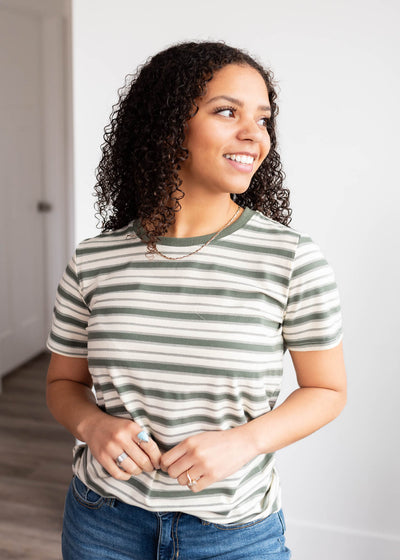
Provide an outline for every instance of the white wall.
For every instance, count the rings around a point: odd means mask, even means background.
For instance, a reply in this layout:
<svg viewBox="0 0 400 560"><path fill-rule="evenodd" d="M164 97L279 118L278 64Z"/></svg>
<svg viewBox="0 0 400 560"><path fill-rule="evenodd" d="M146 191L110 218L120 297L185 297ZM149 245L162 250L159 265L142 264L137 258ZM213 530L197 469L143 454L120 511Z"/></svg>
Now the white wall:
<svg viewBox="0 0 400 560"><path fill-rule="evenodd" d="M395 0L256 1L249 2L205 0L196 4L183 0L147 2L127 0L75 0L73 14L74 101L76 205L76 241L97 233L93 211L94 171L99 161L103 130L126 74L133 72L146 58L170 44L185 39L220 39L250 51L273 69L281 87L279 124L282 156L292 194L293 227L309 233L317 241L334 268L341 293L345 326L345 352L349 378L349 401L341 417L321 431L278 453L288 531L288 544L295 550L295 560L393 560L400 557L399 489L398 418L399 368L394 336L398 329L399 299L394 290L399 286L399 249L396 220L398 211L398 149L399 113L397 98L399 89L397 24L400 14ZM294 374L289 362L282 397L295 387Z"/></svg>

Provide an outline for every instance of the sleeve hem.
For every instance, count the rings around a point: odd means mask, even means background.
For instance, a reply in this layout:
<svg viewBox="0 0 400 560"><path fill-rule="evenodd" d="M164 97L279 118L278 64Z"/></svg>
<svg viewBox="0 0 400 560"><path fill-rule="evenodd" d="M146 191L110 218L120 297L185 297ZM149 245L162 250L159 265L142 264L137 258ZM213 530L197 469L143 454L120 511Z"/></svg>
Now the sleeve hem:
<svg viewBox="0 0 400 560"><path fill-rule="evenodd" d="M50 344L46 344L47 349L51 352L54 353L64 356L69 357L84 358L88 358L87 353L82 353L80 354L75 351L61 350L57 348L52 347Z"/></svg>
<svg viewBox="0 0 400 560"><path fill-rule="evenodd" d="M327 350L337 347L343 339L343 333L341 333L339 337L335 338L333 341L325 343L312 345L308 345L300 347L292 346L286 346L286 349L290 351L300 352L313 351Z"/></svg>

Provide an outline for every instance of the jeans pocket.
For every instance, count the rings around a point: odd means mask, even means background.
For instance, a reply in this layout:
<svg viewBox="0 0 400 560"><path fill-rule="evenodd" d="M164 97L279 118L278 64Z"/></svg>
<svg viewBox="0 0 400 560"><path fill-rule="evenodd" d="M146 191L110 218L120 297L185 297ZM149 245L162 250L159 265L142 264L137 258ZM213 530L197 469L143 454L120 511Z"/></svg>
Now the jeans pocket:
<svg viewBox="0 0 400 560"><path fill-rule="evenodd" d="M284 511L280 510L277 513L278 517L282 527L282 533L285 534L286 530L286 524L283 512Z"/></svg>
<svg viewBox="0 0 400 560"><path fill-rule="evenodd" d="M106 501L107 499L100 495L95 492L88 487L75 475L73 478L71 483L73 495L77 502L83 506L89 509L95 510L96 509L100 509Z"/></svg>
<svg viewBox="0 0 400 560"><path fill-rule="evenodd" d="M267 520L267 518L262 518L257 520L244 523L219 524L202 521L202 525L209 525L217 529L225 531L230 531L239 530L243 529L250 528L263 522Z"/></svg>

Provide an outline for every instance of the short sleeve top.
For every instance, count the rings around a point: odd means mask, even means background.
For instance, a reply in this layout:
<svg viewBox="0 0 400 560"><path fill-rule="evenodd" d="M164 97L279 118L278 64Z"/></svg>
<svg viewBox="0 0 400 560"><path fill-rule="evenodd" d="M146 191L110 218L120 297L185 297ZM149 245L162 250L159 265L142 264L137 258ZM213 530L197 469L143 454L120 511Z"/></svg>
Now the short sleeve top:
<svg viewBox="0 0 400 560"><path fill-rule="evenodd" d="M241 216L203 249L182 260L167 260L158 255L148 260L142 230L136 220L117 231L105 233L80 243L59 284L48 346L51 351L68 356L87 357L99 406L109 414L133 419L148 430L162 450L169 449L190 435L209 430L225 430L242 424L271 411L279 395L285 351L323 350L335 347L342 340L342 325L339 295L333 272L320 250L310 237L269 219L260 212L245 208ZM160 471L144 473L125 482L110 477L85 446L75 446L74 471L94 491L152 511L183 511L211 522L228 523L256 520L280 509L280 492L273 454L258 456L233 475L196 495ZM157 246L165 255L176 257L189 254L211 238L211 234L189 238L161 238Z"/></svg>

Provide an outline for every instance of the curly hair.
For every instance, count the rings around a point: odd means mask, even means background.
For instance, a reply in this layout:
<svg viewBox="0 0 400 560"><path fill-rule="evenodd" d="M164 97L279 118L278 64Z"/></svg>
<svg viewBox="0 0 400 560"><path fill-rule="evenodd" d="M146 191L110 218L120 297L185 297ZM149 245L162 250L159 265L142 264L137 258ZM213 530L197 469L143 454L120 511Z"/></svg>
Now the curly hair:
<svg viewBox="0 0 400 560"><path fill-rule="evenodd" d="M273 72L265 69L253 58L244 51L227 45L223 42L212 42L203 41L178 43L151 57L132 75L127 76L125 86L119 90L119 101L113 107L109 123L104 130L101 160L97 169L95 191L97 198L96 206L102 225L102 231L113 231L126 225L133 219L140 218L148 237L147 253L154 253L157 241L175 221L175 214L181 207L179 200L185 195L181 189L182 181L178 175L182 162L188 158L188 152L184 145L186 122L197 113L196 99L204 95L209 81L217 71L230 64L247 65L257 70L263 78L268 90L271 114L267 127L270 138L270 151L252 178L249 188L242 194L231 193L231 197L239 206L252 208L285 225L290 223L289 189L282 187L285 177L277 150L276 121L278 110Z"/></svg>

